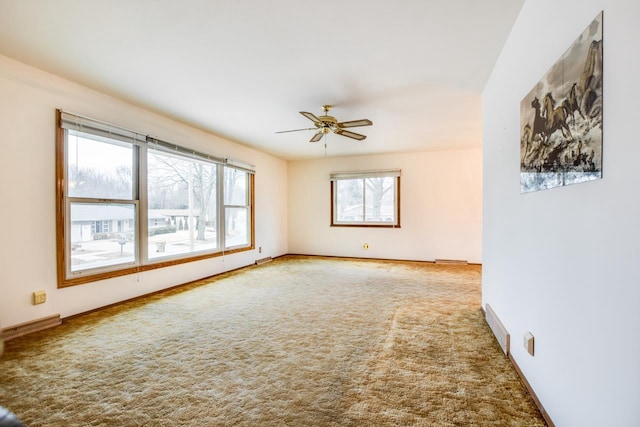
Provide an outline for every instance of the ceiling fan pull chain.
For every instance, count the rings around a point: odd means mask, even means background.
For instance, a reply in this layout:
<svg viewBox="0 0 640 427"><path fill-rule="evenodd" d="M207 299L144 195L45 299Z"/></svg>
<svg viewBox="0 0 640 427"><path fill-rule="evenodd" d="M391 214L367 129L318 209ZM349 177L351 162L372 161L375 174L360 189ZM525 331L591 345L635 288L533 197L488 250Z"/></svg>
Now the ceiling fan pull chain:
<svg viewBox="0 0 640 427"><path fill-rule="evenodd" d="M328 134L325 134L324 137L324 156L326 159L327 155L327 142Z"/></svg>

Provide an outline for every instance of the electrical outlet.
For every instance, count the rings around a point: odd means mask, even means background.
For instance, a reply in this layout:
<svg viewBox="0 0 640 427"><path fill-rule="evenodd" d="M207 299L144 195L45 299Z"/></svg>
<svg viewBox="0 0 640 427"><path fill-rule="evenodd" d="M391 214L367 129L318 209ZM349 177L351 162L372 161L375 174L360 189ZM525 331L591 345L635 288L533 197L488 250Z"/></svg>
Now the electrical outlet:
<svg viewBox="0 0 640 427"><path fill-rule="evenodd" d="M259 253L262 253L262 248L261 245L258 249Z"/></svg>
<svg viewBox="0 0 640 427"><path fill-rule="evenodd" d="M368 243L364 243L363 246L364 249L367 250L369 249L369 245Z"/></svg>
<svg viewBox="0 0 640 427"><path fill-rule="evenodd" d="M41 291L37 291L33 292L33 305L42 304L46 302L46 291L42 290Z"/></svg>

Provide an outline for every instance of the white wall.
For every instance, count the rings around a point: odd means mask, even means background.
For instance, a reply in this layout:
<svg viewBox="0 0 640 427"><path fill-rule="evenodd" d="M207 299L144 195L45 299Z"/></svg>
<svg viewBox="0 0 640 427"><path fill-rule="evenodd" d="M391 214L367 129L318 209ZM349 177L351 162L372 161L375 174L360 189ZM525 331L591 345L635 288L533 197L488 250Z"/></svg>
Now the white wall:
<svg viewBox="0 0 640 427"><path fill-rule="evenodd" d="M257 258L287 254L287 166L286 162L168 119L4 57L0 56L0 160L0 198L2 205L0 212L0 326L5 327L58 313L64 317L136 296L250 264ZM256 165L256 246L264 248L261 254L256 250L226 256L63 289L57 289L56 275L55 176L55 112L57 108L77 113L206 152L232 158ZM48 302L34 307L30 300L33 290L47 291Z"/></svg>
<svg viewBox="0 0 640 427"><path fill-rule="evenodd" d="M512 354L556 426L640 426L640 419L640 208L638 164L640 145L638 129L640 88L640 27L637 23L640 4L635 0L527 0L515 25L484 92L484 116L483 303L491 305L512 335ZM521 195L519 189L519 102L591 22L604 9L604 159L603 180ZM522 336L528 330L535 335L535 357L528 356L522 344Z"/></svg>
<svg viewBox="0 0 640 427"><path fill-rule="evenodd" d="M291 162L289 168L289 252L294 253L335 256L418 260L453 259L481 262L481 206L482 200L481 149L470 149L401 154L336 158ZM330 227L330 212L331 208L329 176L331 172L369 170L378 169L401 169L401 229L384 228ZM369 250L362 249L365 242L369 244Z"/></svg>

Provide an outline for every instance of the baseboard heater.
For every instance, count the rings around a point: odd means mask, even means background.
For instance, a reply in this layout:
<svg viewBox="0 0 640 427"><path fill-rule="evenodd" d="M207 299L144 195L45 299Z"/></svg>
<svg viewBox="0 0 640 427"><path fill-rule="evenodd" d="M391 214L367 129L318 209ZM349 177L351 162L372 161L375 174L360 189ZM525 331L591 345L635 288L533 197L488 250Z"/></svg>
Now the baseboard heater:
<svg viewBox="0 0 640 427"><path fill-rule="evenodd" d="M505 353L533 399L548 427L554 427L555 425L543 406L529 382L510 352L510 335L490 305L486 303L486 310L484 310L486 321L493 333L502 349Z"/></svg>
<svg viewBox="0 0 640 427"><path fill-rule="evenodd" d="M258 258L255 262L255 265L261 265L269 262L272 261L272 257L267 257L259 259Z"/></svg>
<svg viewBox="0 0 640 427"><path fill-rule="evenodd" d="M497 340L505 355L509 355L510 343L510 335L493 310L489 304L486 304L485 319Z"/></svg>
<svg viewBox="0 0 640 427"><path fill-rule="evenodd" d="M435 259L435 263L438 264L444 264L463 265L468 265L468 261L466 260L462 260L442 259Z"/></svg>
<svg viewBox="0 0 640 427"><path fill-rule="evenodd" d="M6 341L15 338L31 333L43 330L52 327L60 325L62 323L59 314L55 314L50 316L35 320L16 325L6 328L1 331L1 338Z"/></svg>

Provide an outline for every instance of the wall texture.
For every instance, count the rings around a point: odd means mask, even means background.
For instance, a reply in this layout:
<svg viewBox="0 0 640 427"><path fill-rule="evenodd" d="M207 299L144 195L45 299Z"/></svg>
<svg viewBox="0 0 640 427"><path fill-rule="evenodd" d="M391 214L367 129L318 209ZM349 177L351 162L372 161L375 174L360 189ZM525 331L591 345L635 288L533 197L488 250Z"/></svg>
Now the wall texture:
<svg viewBox="0 0 640 427"><path fill-rule="evenodd" d="M527 0L498 61L484 92L483 171L483 304L490 303L512 336L512 354L552 419L559 426L640 426L640 309L640 271L637 266L640 259L640 205L637 166L640 155L640 140L636 128L640 111L637 100L640 95L640 59L636 53L640 47L640 29L636 21L640 13L640 3L630 0ZM602 180L527 194L519 193L519 102L591 22L604 9L604 159ZM535 335L535 357L528 356L522 344L523 334L528 331Z"/></svg>
<svg viewBox="0 0 640 427"><path fill-rule="evenodd" d="M257 258L287 254L287 164L283 161L176 122L4 57L0 56L0 129L2 133L0 144L0 174L2 207L0 214L2 229L0 244L0 325L6 327L58 313L64 317L161 289L250 264ZM57 108L80 114L203 151L232 158L256 165L256 246L262 246L264 252L250 251L69 288L57 289L56 276L55 181L55 112ZM46 290L49 300L43 305L31 306L31 293L35 290Z"/></svg>
<svg viewBox="0 0 640 427"><path fill-rule="evenodd" d="M417 260L453 259L481 262L481 210L482 202L481 149L469 149L402 154L336 158L291 162L289 166L289 252L294 253L335 256ZM401 229L381 228L330 227L330 213L331 205L329 176L331 172L373 170L379 169L401 169ZM369 244L369 250L362 249L365 242Z"/></svg>

